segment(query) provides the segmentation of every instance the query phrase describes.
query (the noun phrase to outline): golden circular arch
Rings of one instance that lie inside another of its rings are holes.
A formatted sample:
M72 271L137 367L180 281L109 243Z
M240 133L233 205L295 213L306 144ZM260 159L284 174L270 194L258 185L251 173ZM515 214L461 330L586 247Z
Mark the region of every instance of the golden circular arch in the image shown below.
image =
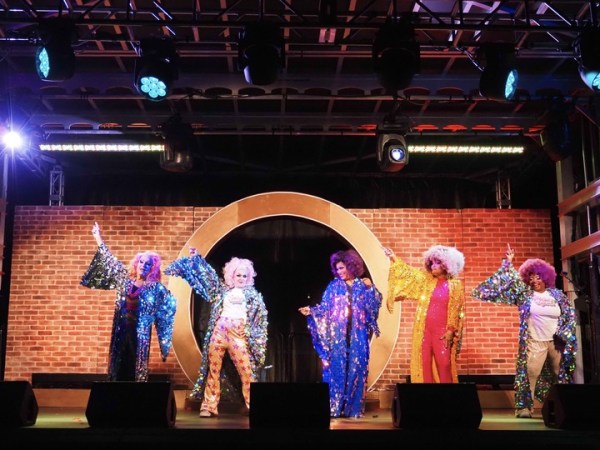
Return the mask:
M247 223L268 217L285 216L297 217L316 222L333 230L347 240L362 256L375 284L386 299L387 289L387 277L389 269L389 260L384 256L380 242L366 225L352 214L338 205L317 197L305 194L292 192L269 192L248 197L227 205L204 222L193 234L178 256L189 255L189 247L196 247L201 254L207 255L213 247L231 231ZM189 380L195 383L202 356L194 335L191 313L192 288L179 277L170 277L169 288L178 301L173 334L173 349L180 364ZM401 308L397 306L392 314L388 312L384 301L377 321L381 331L380 337L372 339L368 383L369 389L375 384L390 359L398 335Z

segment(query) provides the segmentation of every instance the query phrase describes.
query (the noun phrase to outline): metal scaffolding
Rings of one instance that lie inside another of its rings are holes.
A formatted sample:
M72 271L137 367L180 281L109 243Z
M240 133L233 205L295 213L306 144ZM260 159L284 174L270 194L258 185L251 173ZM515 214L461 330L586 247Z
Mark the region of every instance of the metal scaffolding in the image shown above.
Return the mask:
M511 209L511 195L510 178L507 173L503 172L499 172L496 182L496 207L499 209Z
M49 202L49 206L63 206L64 202L64 175L62 167L59 165L55 165L50 172L50 181Z

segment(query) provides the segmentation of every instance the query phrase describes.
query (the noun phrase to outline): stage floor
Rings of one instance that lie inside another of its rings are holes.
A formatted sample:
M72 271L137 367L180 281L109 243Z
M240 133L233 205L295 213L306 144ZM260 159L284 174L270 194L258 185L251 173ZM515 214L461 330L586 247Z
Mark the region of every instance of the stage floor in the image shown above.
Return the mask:
M502 430L561 431L556 429L545 426L541 415L537 410L532 419L516 419L512 410L506 409L498 409L494 410L483 410L483 415L479 430ZM212 418L200 418L197 411L190 411L178 409L174 428L183 429L250 429L249 419L247 415L224 413ZM25 428L46 428L79 429L89 427L84 408L75 408L40 407L35 425ZM330 430L378 430L395 429L390 410L377 410L368 413L361 419L339 418L332 418L330 422Z
M387 410L377 410L369 412L361 419L331 419L329 429L318 429L286 427L251 429L248 415L222 414L216 418L200 418L197 411L178 410L174 426L157 428L115 428L89 427L84 408L62 408L40 407L35 425L1 430L2 441L12 443L2 447L10 450L37 446L67 448L88 450L98 448L108 449L136 448L173 450L179 446L202 447L206 445L228 448L250 447L264 449L302 448L306 450L329 449L370 449L403 448L412 450L421 448L446 450L452 448L468 449L475 448L512 450L517 445L527 449L600 449L600 430L566 430L546 427L540 413L536 412L532 419L515 419L512 409L484 410L482 420L478 429L438 429L433 423L418 429L402 429L394 427L391 412ZM457 414L455 410L447 414Z

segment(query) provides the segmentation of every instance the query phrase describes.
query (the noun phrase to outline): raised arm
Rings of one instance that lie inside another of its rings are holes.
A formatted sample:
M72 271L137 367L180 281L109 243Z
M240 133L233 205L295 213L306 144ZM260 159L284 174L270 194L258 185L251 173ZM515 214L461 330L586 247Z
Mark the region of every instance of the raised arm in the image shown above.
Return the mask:
M99 224L95 222L91 231L98 247L90 265L81 280L80 284L85 287L96 289L122 289L129 277L127 267L114 256L105 244L101 236Z
M94 224L92 228L92 234L98 246L101 246L103 243L103 238L101 237L100 228L97 222L94 222Z
M515 254L514 250L510 247L510 244L507 244L507 249L505 255L506 260L510 263L512 263Z
M514 267L512 263L516 252L507 244L505 255L502 261L500 268L472 290L471 296L479 300L495 303L499 303L517 305L523 293L527 288L527 285L522 281L518 272Z
M383 249L385 256L389 258L391 262L397 261L396 260L396 256L394 252L390 248L384 247L383 248Z

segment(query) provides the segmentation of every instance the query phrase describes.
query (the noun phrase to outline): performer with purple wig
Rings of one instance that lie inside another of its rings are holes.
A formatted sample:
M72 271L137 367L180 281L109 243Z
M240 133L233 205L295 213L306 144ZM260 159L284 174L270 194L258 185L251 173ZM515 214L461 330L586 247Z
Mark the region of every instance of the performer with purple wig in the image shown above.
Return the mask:
M101 237L99 226L96 222L92 229L92 234L98 245L97 251L89 267L81 280L82 286L94 289L113 289L117 291L110 344L108 373L110 381L148 381L148 365L152 326L154 324L158 338L162 360L166 360L171 346L174 318L176 310L176 299L161 282L161 258L159 254L149 251L137 253L127 267L112 254Z
M365 271L363 260L355 250L334 252L330 258L330 267L335 277L327 286L318 305L299 307L299 312L306 316L314 347L322 362L322 380L329 385L330 407L330 416L358 418L364 416L365 408L364 398L367 387L368 366L370 355L370 339L374 333L378 337L380 333L377 322L382 297L369 278L361 278Z
M461 347L465 304L463 283L456 278L464 266L464 255L454 247L434 245L423 254L424 262L424 269L412 267L397 257L392 250L385 248L384 253L392 260L388 279L389 283L387 303L388 311L393 312L394 301L416 300L418 304L413 329L410 369L411 383L458 383L456 359Z
M516 305L519 309L520 328L515 380L515 415L519 418L531 418L534 411L534 397L543 403L553 383L572 383L575 369L575 356L577 348L575 311L569 300L562 290L555 288L556 273L553 266L538 258L527 259L517 270L512 266L515 251L508 245L501 267L492 275L473 290L472 296L480 300L500 304Z

